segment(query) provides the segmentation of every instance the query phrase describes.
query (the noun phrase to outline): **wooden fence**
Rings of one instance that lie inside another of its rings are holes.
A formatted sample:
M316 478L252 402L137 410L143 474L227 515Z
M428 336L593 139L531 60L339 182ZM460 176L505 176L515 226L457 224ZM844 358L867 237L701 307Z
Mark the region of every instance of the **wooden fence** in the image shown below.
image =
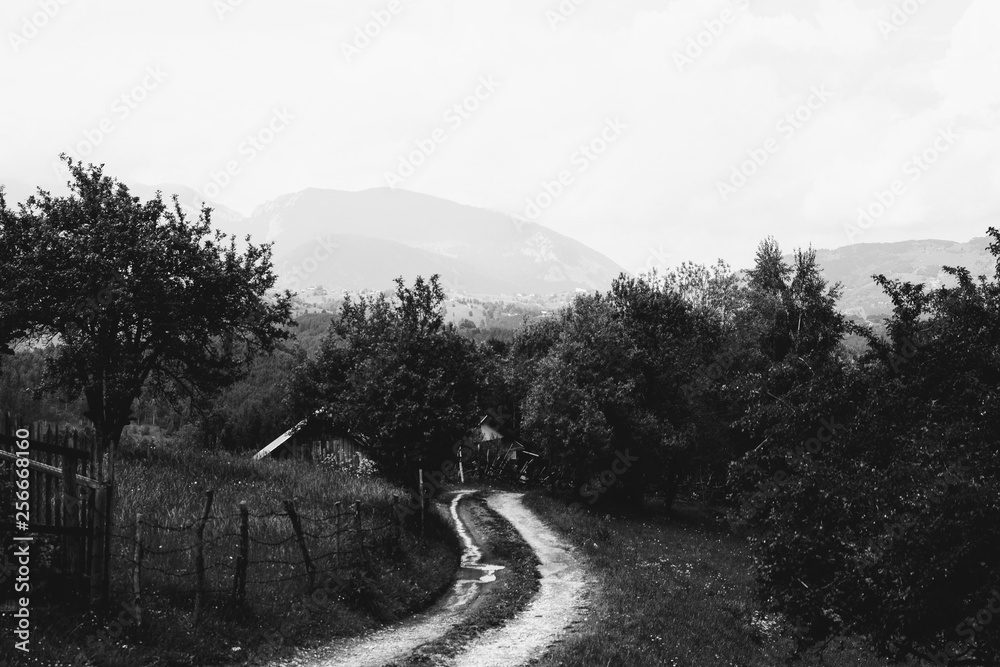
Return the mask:
M113 538L114 595L128 598L141 625L143 612L156 598L169 599L175 604L190 605L193 622L197 622L206 606L251 604L257 607L283 606L314 588L322 577L360 567L374 554L402 544L404 537L403 513L397 507L367 508L359 501L348 504L336 503L331 514L302 514L291 499L282 503L279 511L253 512L243 503L218 511L213 490L203 495L203 510L184 524L165 525L150 515L136 515L134 522L119 527Z
M0 460L9 466L12 483L16 478L16 461L20 458L28 459L28 533L57 536L58 547L55 552L53 567L68 574L70 580L79 583L77 593L84 594L88 585L97 584L100 590L91 592L92 598L106 593L106 576L108 564L105 556L106 536L111 529L110 513L106 511L111 488L102 481L105 462L98 460L94 438L78 431L47 424L18 425L7 413L0 425ZM12 502L0 513L0 533L14 532L16 525ZM27 440L26 451L18 445Z

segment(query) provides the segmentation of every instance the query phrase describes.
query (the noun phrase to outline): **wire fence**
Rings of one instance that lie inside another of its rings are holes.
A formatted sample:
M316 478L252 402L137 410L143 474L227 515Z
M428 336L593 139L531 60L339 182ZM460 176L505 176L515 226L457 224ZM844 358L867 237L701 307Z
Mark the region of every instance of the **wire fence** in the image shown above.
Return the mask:
M158 522L156 517L139 514L132 523L116 526L112 538L112 589L130 599L138 614L154 598L170 599L172 605L192 604L195 621L206 605L221 603L273 608L312 590L324 576L361 567L371 556L403 545L405 513L400 511L398 497L392 507L364 507L360 501L348 504L336 503L332 513L313 516L299 514L293 501L285 501L280 510L264 513L250 512L245 503L219 511L214 505L214 493L208 490L204 497L204 511L187 524L171 525Z

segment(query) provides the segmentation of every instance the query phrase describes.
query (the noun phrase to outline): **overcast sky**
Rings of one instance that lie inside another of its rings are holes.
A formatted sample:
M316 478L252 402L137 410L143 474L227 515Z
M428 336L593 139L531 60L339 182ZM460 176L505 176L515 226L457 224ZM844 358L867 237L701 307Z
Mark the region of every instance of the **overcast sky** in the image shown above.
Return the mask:
M666 2L631 0L170 0L3 0L0 17L0 180L17 199L36 184L50 188L63 181L52 168L58 152L69 151L130 182L186 184L243 213L278 195L311 187L357 190L389 185L526 216L604 252L627 268L720 257L745 266L762 236L775 235L786 250L811 243L818 247L921 238L969 239L1000 223L1000 136L996 122L1000 100L1000 5L997 0L677 0Z

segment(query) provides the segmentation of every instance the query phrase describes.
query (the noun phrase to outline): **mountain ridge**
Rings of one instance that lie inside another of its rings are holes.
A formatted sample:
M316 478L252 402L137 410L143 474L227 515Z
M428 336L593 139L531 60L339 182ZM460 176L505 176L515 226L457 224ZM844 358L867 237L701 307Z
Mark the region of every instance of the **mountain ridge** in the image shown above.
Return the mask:
M274 263L281 288L300 288L319 285L332 292L390 289L392 279L401 275L409 281L417 275L439 274L448 291L495 295L552 294L607 290L619 273L630 273L598 251L553 230L506 213L479 208L412 191L382 187L356 191L309 188L279 196L255 206L249 217L211 202L214 224L227 234L252 235L254 242L274 242ZM837 308L862 319L887 315L892 309L891 303L871 277L881 273L892 279L925 283L934 288L955 282L941 270L942 266L963 266L976 275L994 276L995 261L987 250L990 239L984 235L965 242L934 239L858 243L831 249L817 248L817 261L829 283L842 282L844 291ZM156 189L180 195L182 204L196 212L203 201L193 189L167 184L140 187L135 193L150 197ZM339 254L324 259L323 240L338 244Z

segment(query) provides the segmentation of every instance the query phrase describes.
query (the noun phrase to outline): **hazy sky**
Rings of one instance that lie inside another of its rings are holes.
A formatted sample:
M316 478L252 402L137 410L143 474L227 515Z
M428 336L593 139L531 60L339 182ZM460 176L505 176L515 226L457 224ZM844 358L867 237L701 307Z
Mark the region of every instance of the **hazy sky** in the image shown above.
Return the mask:
M130 182L186 184L243 213L278 195L311 187L353 190L390 185L526 216L601 250L627 268L723 257L740 266L748 262L759 239L772 233L786 250L811 243L819 247L927 237L966 240L1000 223L1000 38L999 0L676 0L668 2L609 0L241 0L3 0L0 17L0 180L17 199L34 186L62 183L52 166L59 151L72 151Z

